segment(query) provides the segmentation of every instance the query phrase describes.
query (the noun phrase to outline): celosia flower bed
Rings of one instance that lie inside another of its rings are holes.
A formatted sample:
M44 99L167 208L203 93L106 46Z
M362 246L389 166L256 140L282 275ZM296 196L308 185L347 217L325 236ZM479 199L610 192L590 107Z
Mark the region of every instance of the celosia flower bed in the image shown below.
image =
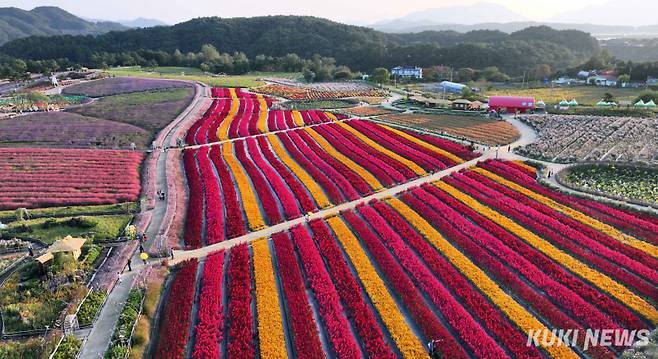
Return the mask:
M140 192L140 183L138 169L143 157L142 152L132 151L97 150L55 149L31 149L0 149L0 209L12 209L22 207L30 208L48 206L86 205L105 204L136 201Z

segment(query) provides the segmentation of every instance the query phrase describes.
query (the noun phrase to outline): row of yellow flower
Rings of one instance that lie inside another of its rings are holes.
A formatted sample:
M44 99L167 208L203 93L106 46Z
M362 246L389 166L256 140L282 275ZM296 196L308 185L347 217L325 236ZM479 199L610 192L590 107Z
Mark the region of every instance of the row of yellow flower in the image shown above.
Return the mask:
M351 133L363 142L373 148L391 158L403 164L409 168L418 175L423 176L427 174L423 168L418 165L414 162L380 145L361 132L343 122L338 122L338 125Z
M283 148L277 137L274 135L268 135L267 137L272 148L278 157L295 175L309 191L309 192L316 202L319 208L326 208L332 205L322 189L314 179L301 167L288 154Z
M426 148L443 156L453 161L458 164L464 163L464 160L453 154L443 149L433 145L429 143L419 139L404 132L396 129L392 127L384 125L380 125L383 127L391 131L408 140Z
M338 121L337 117L332 113L328 112L324 112L324 113L330 120L334 122Z
M268 112L268 107L263 95L258 94L257 97L259 105L259 117L257 123L257 127L260 133L264 133L268 132L267 124Z
M517 184L482 168L476 168L473 170L495 181L508 187L556 210L564 214L614 238L621 242L643 251L655 257L658 257L658 248L651 244L635 238L619 231L613 227L597 220L581 212L556 202L549 198Z
M268 240L264 238L252 242L254 272L255 278L258 331L260 354L261 358L286 358L287 354L278 294L271 257Z
M528 164L525 161L521 160L514 160L513 162L522 167L532 172L536 172L536 168Z
M366 183L375 191L381 190L383 187L379 181L367 170L336 150L332 145L311 127L304 128L322 148L333 157L345 165L356 173L365 180Z
M481 204L471 197L442 181L438 181L433 184L479 213L517 236L552 259L566 267L578 275L584 278L635 310L654 324L658 323L658 311L649 303L606 275L597 271L554 246L549 242L536 235L505 216Z
M411 208L397 198L392 198L385 201L404 217L439 251L475 285L520 328L527 333L531 330L548 330L545 326L500 288L492 279L451 244L423 218ZM566 346L553 346L544 347L555 358L576 358L579 356Z
M367 257L358 240L342 220L338 217L331 217L327 221L347 254L354 268L374 306L379 313L385 325L404 358L416 358L427 357L427 353L424 349L422 344L409 327L383 281L378 275L375 269Z
M233 148L233 143L229 142L222 145L222 155L234 176L242 201L243 207L247 217L250 230L259 230L265 227L265 225L258 203L256 196L248 178L241 166L238 162L234 155Z
M229 89L231 100L231 106L229 112L224 120L220 124L217 131L217 136L220 141L228 139L228 132L229 126L239 109L240 102L238 98L234 88Z
M292 113L293 118L295 125L299 127L303 127L305 124L300 112L301 111L293 110Z

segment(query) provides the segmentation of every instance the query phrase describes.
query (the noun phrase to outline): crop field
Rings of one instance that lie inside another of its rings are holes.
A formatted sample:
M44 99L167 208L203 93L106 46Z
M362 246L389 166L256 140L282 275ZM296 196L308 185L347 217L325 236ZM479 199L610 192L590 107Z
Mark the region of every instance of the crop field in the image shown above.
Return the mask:
M129 148L130 144L134 142L138 145L145 145L147 133L144 129L128 124L90 117L68 112L41 112L0 120L0 147L21 147L25 146L34 147L75 148Z
M186 138L187 144L202 144L215 142L252 135L263 134L275 131L286 130L307 125L330 122L345 118L344 116L318 110L291 111L287 110L270 110L272 99L258 94L245 92L238 88L214 88L213 93L214 100L211 106L200 120L196 122L188 132Z
M190 87L124 94L103 97L91 104L76 108L72 111L82 115L130 124L152 132L162 129L181 113L189 104L194 96L194 89Z
M462 146L448 141L414 134L359 120L352 120L345 122L331 123L254 138L241 139L219 145L207 146L184 152L184 160L190 191L190 200L187 219L185 243L192 247L215 243L291 219L347 201L354 200L391 186L453 166L473 158L474 154Z
M398 114L398 112L389 110L381 107L371 106L360 106L344 110L342 112L355 116L360 117L368 117L388 115Z
M658 163L658 118L618 117L557 115L531 115L522 117L522 120L532 126L539 133L539 139L535 142L518 150L522 154L532 158L565 163L580 161L612 161Z
M195 259L183 263L173 280L163 314L167 319L159 329L156 357L177 358L189 351L193 358L219 357L221 352L230 357L332 357L415 358L428 357L426 342L437 340L441 357L453 358L482 357L571 357L614 358L632 343L616 346L586 346L583 334L571 345L526 345L530 330L653 329L658 323L657 293L658 219L563 194L537 184L534 169L519 163L489 160L469 169L382 200L375 200L326 218L313 220L274 235L211 254L202 263Z
M575 187L623 198L650 203L658 204L658 169L652 168L620 164L621 165L594 164L596 165L580 165L568 169L562 179Z
M641 90L637 89L609 87L593 86L580 86L576 87L560 87L548 88L526 89L496 89L485 91L485 95L490 96L500 95L507 96L529 96L534 97L537 101L542 100L548 105L554 105L565 99L568 101L575 99L581 105L586 105L593 106L603 98L606 92L612 94L617 102L622 101L632 101L640 95Z
M268 95L276 96L294 100L321 100L360 97L382 97L386 94L383 91L369 87L363 87L358 85L348 86L339 90L308 87L302 86L295 86L275 84L271 84L256 88L255 91Z
M396 114L379 117L379 119L390 122L416 128L428 130L441 133L444 132L451 136L459 138L489 145L504 145L515 141L519 137L519 133L514 126L507 122L493 119L489 119L475 116L416 114Z
M105 204L135 201L140 193L139 168L143 156L142 152L106 150L39 149L0 149L0 209L10 209L22 207L30 208L48 206Z
M196 81L204 83L210 86L235 87L255 87L265 85L261 80L264 77L271 77L296 79L301 77L301 73L261 73L255 72L244 75L234 75L222 76L205 74L196 68L176 67L158 67L151 69L136 67L124 67L122 68L113 68L108 71L111 75L121 77L130 77L130 76L160 79L167 79L191 81Z
M130 93L177 88L189 88L193 86L188 83L180 81L153 79L132 78L126 77L116 77L86 82L65 88L62 92L66 94L75 95L83 95L91 97L100 97L107 96Z

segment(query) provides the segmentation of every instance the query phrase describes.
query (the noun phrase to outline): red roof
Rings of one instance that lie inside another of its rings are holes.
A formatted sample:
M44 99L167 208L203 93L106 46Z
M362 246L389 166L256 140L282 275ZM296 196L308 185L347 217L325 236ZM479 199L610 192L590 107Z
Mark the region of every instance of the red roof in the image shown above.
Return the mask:
M498 108L534 108L536 104L534 97L527 97L505 96L491 96L489 99L489 107Z

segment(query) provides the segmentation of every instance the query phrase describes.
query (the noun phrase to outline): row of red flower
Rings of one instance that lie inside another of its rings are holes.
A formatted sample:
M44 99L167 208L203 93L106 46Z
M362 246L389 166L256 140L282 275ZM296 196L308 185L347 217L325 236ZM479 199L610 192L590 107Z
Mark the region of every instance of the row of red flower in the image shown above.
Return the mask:
M209 255L206 260L204 265L199 296L198 315L198 321L195 328L195 340L192 357L196 359L211 358L220 358L220 343L223 338L223 323L222 290L224 256L224 252L218 252Z
M193 304L196 286L195 287L198 263L198 259L192 259L183 263L180 269L176 274L170 288L167 301L162 314L162 322L159 332L156 352L155 357L163 359L176 359L184 357L189 335L189 331L191 320L191 312Z

